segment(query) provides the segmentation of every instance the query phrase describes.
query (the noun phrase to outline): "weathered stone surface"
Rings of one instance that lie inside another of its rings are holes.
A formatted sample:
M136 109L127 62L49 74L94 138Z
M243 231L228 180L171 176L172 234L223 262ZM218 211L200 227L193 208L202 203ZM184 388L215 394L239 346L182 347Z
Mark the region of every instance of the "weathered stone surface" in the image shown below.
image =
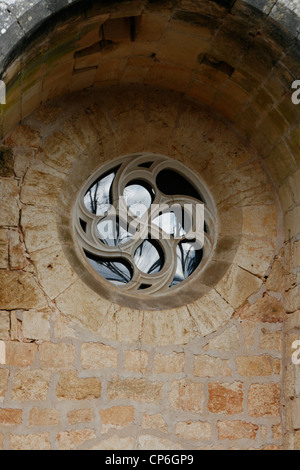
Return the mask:
M173 442L167 439L158 437L157 436L147 435L142 435L138 437L138 449L141 450L178 450L182 449L181 445Z
M27 206L23 206L21 213L21 223L25 239L27 249L30 253L35 251L54 246L59 244L56 221L55 208L44 207L42 211L39 207L29 205Z
M61 313L70 318L79 321L82 325L95 331L98 331L107 312L111 304L110 302L98 295L79 279L56 298L56 304Z
M8 247L7 230L3 229L0 229L0 268L3 269L7 269L8 267Z
M269 384L255 384L251 385L249 390L248 397L248 412L250 416L257 417L265 417L280 416L280 384L271 383Z
M141 340L147 344L165 345L170 344L186 344L195 334L193 328L193 324L189 312L185 307L181 309L177 309L160 311L145 311L144 314L143 325L141 335Z
M258 321L268 323L277 323L283 321L284 309L280 301L275 298L268 295L266 295L260 299L253 305L246 304L242 309L237 312L239 317L243 320L247 320Z
M222 333L217 336L211 340L210 340L208 344L207 349L217 350L232 351L236 351L240 346L240 340L239 333L236 327L237 326L233 326L229 328L228 328Z
M24 244L21 239L20 233L16 230L11 230L8 232L9 244L9 255L10 267L13 269L23 269L26 265L27 260L26 259L26 253Z
M75 281L77 277L66 258L60 246L56 244L56 246L39 250L31 254L31 258L37 270L40 282L47 295L52 299L56 297Z
M219 439L228 439L232 440L239 439L255 439L259 428L256 424L240 421L218 421L217 423L218 433Z
M168 396L168 399L171 409L175 409L184 411L201 412L203 411L204 401L204 388L203 384L199 383L194 383L185 379L172 382L171 386L171 390Z
M162 384L158 382L152 382L148 381L143 378L130 378L126 379L114 378L108 384L107 395L110 400L119 399L128 399L139 402L148 403L160 403L162 396Z
M23 312L22 329L24 337L30 339L43 340L50 341L50 331L49 312L46 310L37 311L33 310Z
M19 217L19 208L17 199L18 191L17 181L9 178L0 178L0 199L1 203L0 216L0 225L5 226L10 226L14 227L18 225Z
M40 144L39 132L27 125L21 125L16 127L14 131L12 132L7 140L7 144L9 145L23 147L21 146L32 148L38 148Z
M283 340L281 331L269 331L265 329L262 329L261 336L260 344L261 348L270 351L282 351L282 344Z
M264 376L273 375L274 371L275 360L269 356L265 355L261 356L253 356L237 357L236 360L237 366L237 370L240 375L249 377L254 376Z
M59 450L72 450L77 449L81 445L86 442L96 437L95 431L90 429L82 429L76 430L62 432L58 434L57 438L59 445Z
M184 371L185 357L184 353L175 353L167 355L160 354L156 355L154 359L153 372L159 374L174 374L179 373Z
M20 370L16 372L14 377L13 390L13 399L22 402L28 400L46 400L47 396L50 379L50 373L46 371L40 370Z
M10 333L10 316L9 312L1 311L0 312L0 340L9 340L10 336L9 331Z
M0 408L0 424L3 425L17 425L22 423L22 415L23 413L21 409L10 409Z
M212 437L212 428L211 424L207 422L197 421L193 422L192 420L187 422L182 422L176 423L175 428L175 434L179 437L183 439L188 439L200 441L203 440L210 440Z
M231 305L236 309L240 307L252 294L258 291L262 283L262 281L257 277L246 271L238 266L233 265L216 287L217 292Z
M199 301L189 304L188 309L197 327L198 331L201 335L206 335L215 331L222 325L228 321L233 314L234 310L215 290L211 290L208 294L202 297Z
M241 413L243 409L243 398L242 383L238 382L231 383L233 384L225 383L210 383L208 386L209 395L208 410L213 413L225 413L229 415Z
M0 271L0 282L2 293L0 303L0 308L9 310L20 309L42 308L46 306L46 301L33 275L29 273L8 271Z
M10 446L11 450L50 450L51 447L50 442L50 438L49 433L41 433L37 434L32 434L22 435L12 434L10 437Z
M148 353L147 351L135 350L133 351L125 351L125 368L126 370L142 374L145 374L147 370L148 364Z
M68 411L67 416L69 424L74 425L79 423L83 423L92 422L94 413L92 409L80 409L76 410Z
M9 370L5 369L0 369L0 397L2 397L5 395L7 391L9 374Z
M118 351L112 347L99 343L83 343L81 348L81 352L80 357L83 369L93 369L112 368L116 368L117 366Z
M26 173L20 195L20 199L23 204L29 204L37 206L56 207L58 198L60 193L63 180L63 175L40 162L31 166Z
M98 378L78 378L76 371L62 371L60 377L56 391L58 398L71 400L74 399L78 400L93 399L99 398L101 393L101 384Z
M225 360L205 355L195 356L194 365L194 376L199 377L214 377L219 375L222 376L231 376L231 370L229 367L228 360Z
M135 310L124 307L120 307L113 304L109 309L104 324L101 325L99 332L106 338L116 341L120 341L128 343L132 343L138 341L140 337L143 318L143 311Z
M59 411L55 409L45 409L35 407L31 409L29 417L29 424L32 426L52 426L60 424L60 411Z
M150 415L146 414L143 415L142 426L145 429L155 429L159 430L163 432L167 432L168 428L165 420L161 414L157 413L158 414L154 414Z
M116 406L111 408L105 409L100 411L101 429L101 433L107 433L111 428L116 429L123 428L132 424L134 419L134 406Z
M40 363L43 368L71 368L74 362L75 358L75 351L73 345L68 345L64 343L52 343L46 342L39 345L40 359Z
M36 355L37 351L37 347L35 343L30 343L32 344L9 341L10 342L6 342L6 361L7 365L18 367L23 367L30 366L35 360Z
M97 444L91 447L90 450L119 450L117 451L124 450L132 450L134 447L134 441L133 437L121 437L117 435L114 435L109 438L101 441Z

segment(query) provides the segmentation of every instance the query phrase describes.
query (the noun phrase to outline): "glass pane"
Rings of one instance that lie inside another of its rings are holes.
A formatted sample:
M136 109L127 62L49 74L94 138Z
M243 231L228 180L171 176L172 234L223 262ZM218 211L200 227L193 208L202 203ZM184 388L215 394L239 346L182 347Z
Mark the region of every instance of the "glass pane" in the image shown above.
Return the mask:
M166 169L160 172L157 176L156 181L158 189L165 194L170 195L183 195L190 196L204 202L204 200L201 195L189 181L174 170Z
M186 232L183 227L183 223L184 221L182 215L181 217L182 212L180 210L180 217L177 217L174 212L166 212L160 215L153 219L152 223L153 223L159 227L165 232L170 235L176 238L186 235Z
M134 215L138 217L142 217L149 208L152 202L153 190L149 187L148 189L144 184L140 184L131 184L125 187L124 193L124 197L127 205L130 210Z
M147 240L145 240L137 249L134 255L134 261L137 267L144 273L149 274L153 274L159 272L164 264L164 260L163 253L159 246Z
M110 206L110 192L111 186L116 174L115 172L111 172L106 176L96 181L94 185L90 187L84 197L84 203L86 208L92 213L96 215L104 215L109 210Z
M132 277L132 270L129 264L122 260L118 259L114 261L107 261L102 258L95 257L87 253L86 254L87 258L94 269L102 276L109 281L116 285L120 285L128 283Z
M177 266L175 275L173 280L170 286L173 286L183 281L193 273L200 263L203 255L202 249L197 248L197 243L180 242L176 248L177 256Z
M127 231L126 226L124 222L120 222L118 218L105 218L100 221L97 225L97 235L100 240L105 244L109 246L118 246L123 244L130 240L133 235Z

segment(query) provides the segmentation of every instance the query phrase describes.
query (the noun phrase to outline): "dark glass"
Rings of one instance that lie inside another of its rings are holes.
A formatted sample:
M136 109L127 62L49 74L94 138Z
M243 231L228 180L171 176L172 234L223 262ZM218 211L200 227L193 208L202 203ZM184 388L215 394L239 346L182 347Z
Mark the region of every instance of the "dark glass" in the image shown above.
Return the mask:
M92 213L96 215L103 215L109 211L111 203L111 187L117 171L118 167L113 170L107 174L102 176L89 188L84 197L84 203L86 208Z
M118 258L113 261L108 261L103 258L95 256L85 252L88 259L93 268L102 276L109 281L116 285L127 284L131 280L133 272L132 268L128 262L124 260Z
M163 193L167 195L183 195L190 196L204 202L204 200L201 195L187 179L182 176L174 170L167 169L163 170L157 175L156 182L158 189Z
M189 242L183 241L178 244L176 249L177 257L177 266L175 275L171 285L172 286L176 285L183 281L192 274L199 265L202 259L203 255L203 250L199 248L196 242Z
M97 225L97 235L99 239L105 244L109 246L117 246L121 245L125 243L131 239L134 233L129 233L127 225L121 220L117 217L106 217L100 221Z
M146 240L140 244L134 255L134 261L137 267L144 273L149 274L153 274L159 272L163 266L164 260L163 252L158 243L152 241Z

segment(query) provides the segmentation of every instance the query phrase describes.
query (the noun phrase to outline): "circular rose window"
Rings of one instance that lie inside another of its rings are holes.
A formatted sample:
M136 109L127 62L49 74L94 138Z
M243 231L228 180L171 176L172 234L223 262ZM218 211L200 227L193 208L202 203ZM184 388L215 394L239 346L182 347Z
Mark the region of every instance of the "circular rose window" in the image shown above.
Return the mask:
M179 288L193 280L205 267L213 251L216 235L215 212L208 192L198 177L183 164L164 156L153 154L138 154L123 157L103 166L88 179L78 195L75 205L73 229L81 256L82 261L94 277L111 292L110 297L120 301L120 295L144 299L148 308L150 299L176 294Z

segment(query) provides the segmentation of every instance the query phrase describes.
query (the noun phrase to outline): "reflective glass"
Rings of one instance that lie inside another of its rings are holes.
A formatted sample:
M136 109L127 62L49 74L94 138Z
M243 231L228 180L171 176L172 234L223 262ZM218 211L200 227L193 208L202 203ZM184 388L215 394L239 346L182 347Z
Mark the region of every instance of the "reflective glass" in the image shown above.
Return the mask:
M143 273L152 274L156 273L160 271L164 263L164 259L162 250L152 242L146 240L136 249L134 256L134 261L136 265Z
M109 210L111 201L110 200L110 189L116 173L112 172L106 176L96 181L94 185L90 187L84 197L84 203L86 208L92 213L98 215L104 215Z
M111 261L107 261L102 258L98 258L86 253L87 258L94 269L102 276L109 281L116 285L126 284L131 281L132 275L132 271L128 263L122 260Z
M174 278L171 284L171 286L178 284L183 281L192 274L200 263L202 258L202 250L197 247L196 243L180 242L177 246L176 250L177 256L177 266Z
M124 193L124 197L127 205L130 210L134 215L138 217L142 217L149 208L152 202L152 197L148 189L144 186L140 184L132 184L125 187Z
M110 218L106 217L100 221L97 225L97 235L100 240L105 244L109 246L116 246L124 244L132 238L132 234L128 232L125 226L125 222L120 222L118 218Z

